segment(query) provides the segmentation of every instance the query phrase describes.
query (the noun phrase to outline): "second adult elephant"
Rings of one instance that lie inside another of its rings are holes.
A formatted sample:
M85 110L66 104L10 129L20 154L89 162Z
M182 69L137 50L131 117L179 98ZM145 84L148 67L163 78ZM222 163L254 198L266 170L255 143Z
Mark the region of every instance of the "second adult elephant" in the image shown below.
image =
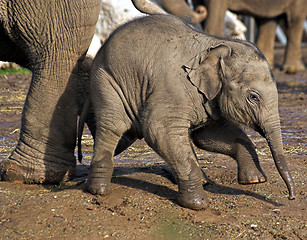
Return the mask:
M266 0L215 0L195 0L196 4L203 4L207 7L208 13L204 29L206 33L221 36L223 31L224 19L225 13L227 9L239 14L254 16L258 25L258 35L256 44L264 54L272 67L274 63L274 45L276 29L279 18L285 18L286 24L287 46L283 65L283 69L290 72L294 70L299 71L303 71L305 67L302 61L301 46L303 28L303 24L307 14L307 0L276 0L272 1Z
M202 187L202 176L191 142L206 150L228 154L238 161L238 179L241 184L265 182L266 178L261 170L253 144L247 135L237 126L241 123L253 128L266 138L278 169L288 188L291 199L295 198L294 187L283 153L278 107L278 97L275 80L264 57L256 47L248 42L225 40L195 31L177 18L171 16L155 15L137 19L122 26L113 33L95 57L91 70L90 95L96 119L95 149L87 184L88 191L94 194L109 194L113 167L112 161L113 155L122 151L139 138L144 138L147 144L155 150L172 168L179 187L178 200L181 205L194 209L204 209L209 205Z

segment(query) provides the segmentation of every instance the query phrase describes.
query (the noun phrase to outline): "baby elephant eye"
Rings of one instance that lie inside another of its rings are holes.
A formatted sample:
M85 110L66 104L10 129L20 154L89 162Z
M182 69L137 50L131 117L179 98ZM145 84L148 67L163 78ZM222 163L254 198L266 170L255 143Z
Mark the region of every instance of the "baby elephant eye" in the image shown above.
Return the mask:
M249 96L249 99L254 102L259 103L260 102L259 97L255 94L251 93Z

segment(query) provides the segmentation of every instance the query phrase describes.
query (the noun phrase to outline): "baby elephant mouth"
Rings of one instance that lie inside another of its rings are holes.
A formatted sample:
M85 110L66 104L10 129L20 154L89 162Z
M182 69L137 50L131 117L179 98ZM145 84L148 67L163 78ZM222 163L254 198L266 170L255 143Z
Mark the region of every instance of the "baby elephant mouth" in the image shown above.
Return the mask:
M252 126L252 129L259 133L261 136L265 138L265 134L261 127L257 124L254 123Z

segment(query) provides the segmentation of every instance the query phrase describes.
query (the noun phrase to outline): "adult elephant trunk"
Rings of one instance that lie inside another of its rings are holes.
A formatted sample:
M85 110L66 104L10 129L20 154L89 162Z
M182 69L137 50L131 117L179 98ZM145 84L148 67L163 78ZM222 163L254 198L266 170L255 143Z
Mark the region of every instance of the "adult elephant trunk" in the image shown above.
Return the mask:
M148 0L132 0L132 2L137 9L142 12L148 14L167 14L164 10L157 5Z
M189 6L185 0L161 0L161 2L165 9L170 13L182 19L189 21L193 24L197 24L201 22L205 19L207 15L207 11L205 7L201 5L199 5L196 9L196 11L193 11ZM164 10L154 3L149 0L132 0L132 2L137 9L142 12L148 14L167 14Z
M167 11L176 16L182 19L189 21L191 21L192 24L196 24L200 23L205 20L205 19L207 15L207 11L205 7L201 5L199 5L196 9L196 11L193 11L189 6L186 1L182 0L181 1L175 0L160 0Z
M270 148L274 161L279 173L286 184L288 189L289 195L289 200L291 200L295 199L294 186L294 184L287 165L283 150L283 146L282 142L281 131L280 123L278 115L274 114L270 116L270 117L266 123L260 128L263 129L259 131L266 139Z

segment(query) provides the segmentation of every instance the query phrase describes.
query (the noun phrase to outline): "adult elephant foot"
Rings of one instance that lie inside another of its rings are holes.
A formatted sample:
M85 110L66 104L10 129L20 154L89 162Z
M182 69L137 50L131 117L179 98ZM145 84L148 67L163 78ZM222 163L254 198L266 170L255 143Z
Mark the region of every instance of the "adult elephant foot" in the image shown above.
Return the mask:
M76 161L72 151L71 155L63 152L65 151L46 149L46 146L39 146L37 143L30 146L35 146L35 149L26 144L20 142L11 156L0 164L0 179L4 181L16 182L21 183L56 183L73 178L75 173L75 165Z
M305 66L303 62L301 61L296 62L298 63L284 64L283 66L283 70L287 73L291 74L295 74L296 72L300 72L305 71Z

